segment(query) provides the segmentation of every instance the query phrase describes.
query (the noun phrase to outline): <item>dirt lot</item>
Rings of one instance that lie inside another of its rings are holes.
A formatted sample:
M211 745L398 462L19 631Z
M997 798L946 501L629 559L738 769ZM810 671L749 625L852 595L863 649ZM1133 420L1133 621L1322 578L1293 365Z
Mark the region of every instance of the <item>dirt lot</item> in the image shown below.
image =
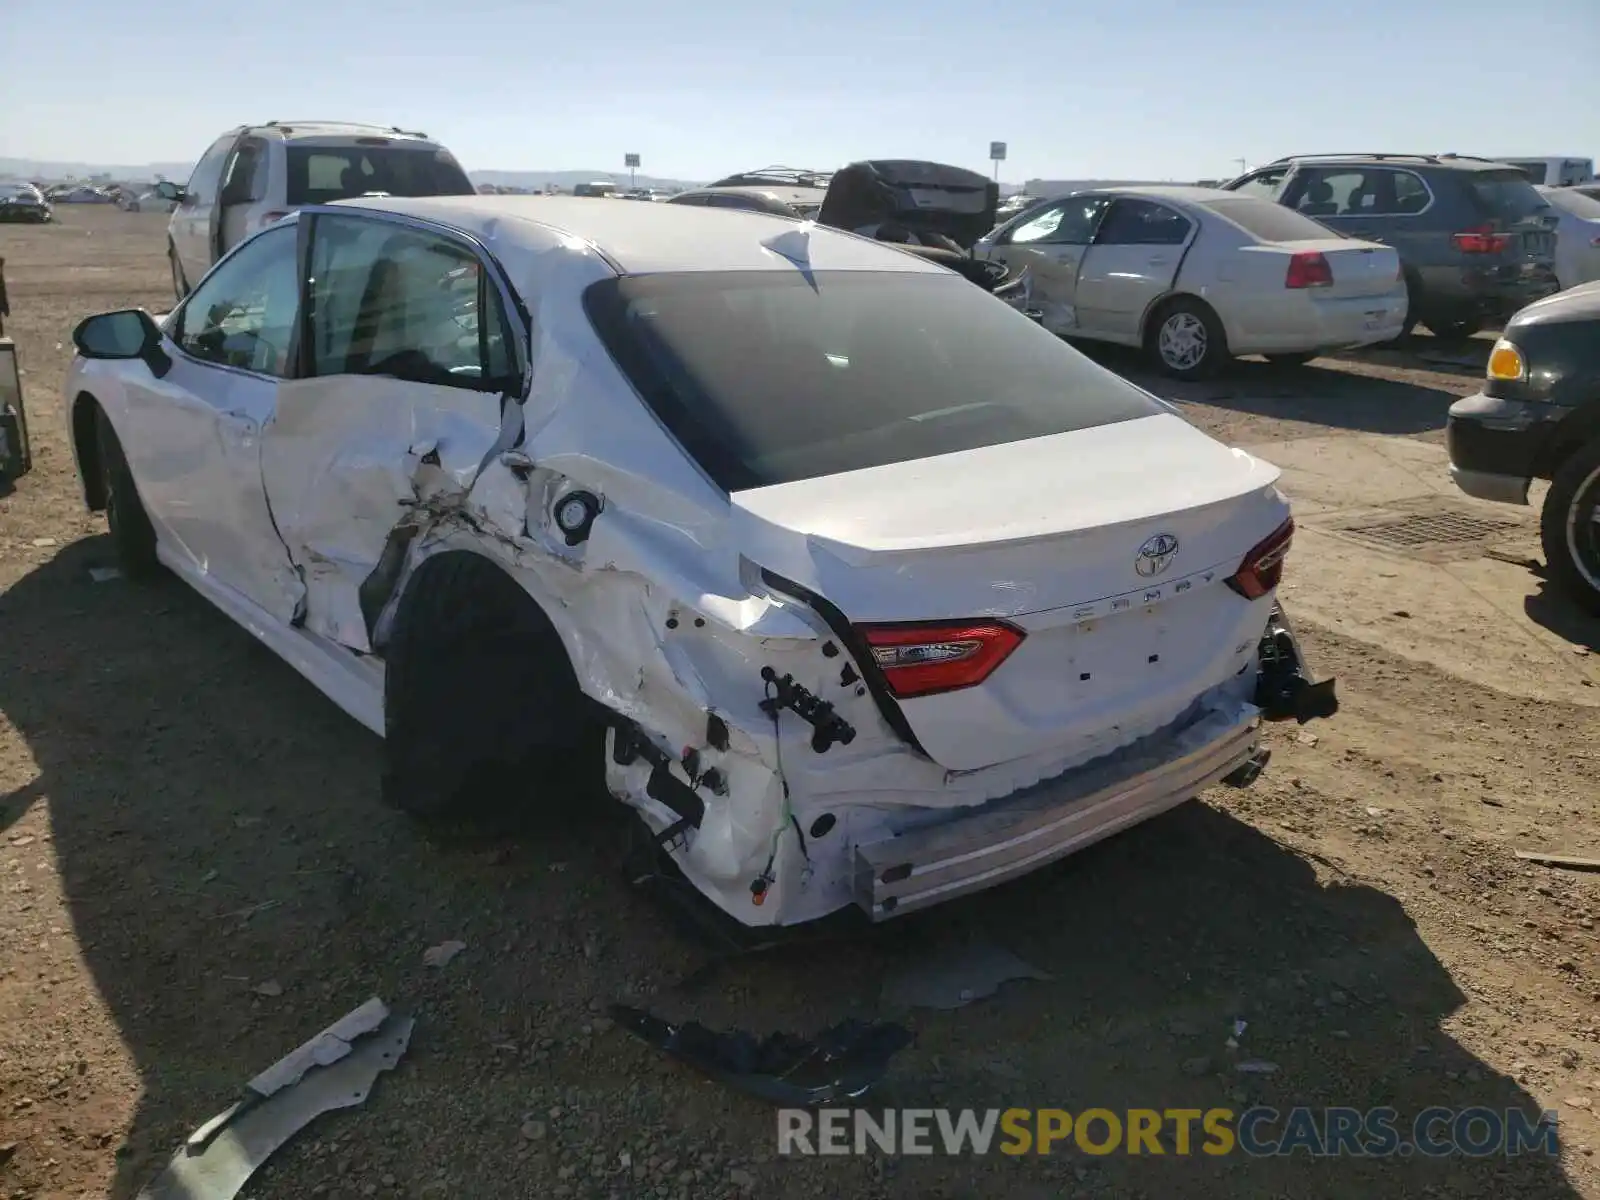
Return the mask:
M109 561L101 521L83 514L58 397L72 324L88 311L168 300L162 217L63 207L58 227L0 229L35 435L35 470L0 507L0 1198L132 1196L191 1128L230 1102L245 1079L374 993L419 1017L410 1055L362 1107L326 1118L274 1158L243 1193L260 1200L327 1196L982 1197L1600 1197L1600 953L1600 876L1519 863L1517 847L1600 853L1600 692L1589 650L1600 631L1559 606L1525 567L1499 565L1538 628L1486 617L1470 639L1421 636L1428 586L1408 612L1384 596L1378 557L1315 573L1316 541L1293 555L1311 648L1341 681L1342 713L1308 729L1273 727L1271 768L1251 790L1223 790L1018 884L860 938L715 963L618 869L619 815L599 801L586 818L493 844L434 843L376 799L379 744L182 584L91 583L88 568ZM1405 1120L1431 1105L1559 1110L1562 1156L1424 1159L1095 1156L777 1159L773 1114L662 1060L599 1015L616 998L719 1026L805 1031L878 1010L885 975L968 934L995 940L1050 974L952 1012L914 1012L915 1045L895 1061L882 1103L991 1107L1394 1106ZM1208 430L1236 443L1323 446L1378 433L1404 453L1434 454L1449 401L1474 389L1470 371L1421 357L1418 348L1280 373L1251 363L1204 387L1155 386ZM1545 656L1503 682L1483 656L1508 641ZM1249 1021L1240 1055L1276 1062L1276 1074L1238 1074L1224 1042L1236 1017ZM450 938L468 948L442 971L423 966L423 949Z

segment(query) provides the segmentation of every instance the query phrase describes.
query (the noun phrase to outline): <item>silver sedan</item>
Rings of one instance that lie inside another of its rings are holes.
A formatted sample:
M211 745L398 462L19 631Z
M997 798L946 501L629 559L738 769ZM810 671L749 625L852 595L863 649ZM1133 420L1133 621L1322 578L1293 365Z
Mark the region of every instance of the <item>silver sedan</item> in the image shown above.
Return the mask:
M1388 341L1401 335L1408 303L1398 255L1392 247L1343 237L1314 220L1265 200L1204 187L1149 186L1083 191L1029 209L979 241L974 254L1004 261L1015 270L1031 267L1034 307L1042 312L1045 326L1060 335L1141 347L1167 372L1186 379L1206 376L1234 356L1258 353L1277 363L1298 364L1332 350Z

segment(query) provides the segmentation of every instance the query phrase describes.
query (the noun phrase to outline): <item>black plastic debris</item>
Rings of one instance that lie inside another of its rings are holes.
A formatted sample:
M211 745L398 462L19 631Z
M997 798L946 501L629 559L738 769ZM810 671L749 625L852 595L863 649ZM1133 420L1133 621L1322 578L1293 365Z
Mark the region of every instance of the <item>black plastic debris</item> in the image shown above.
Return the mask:
M609 1010L619 1026L675 1059L736 1090L781 1107L816 1107L859 1099L882 1079L893 1055L912 1043L911 1032L896 1024L847 1021L826 1030L810 1040L779 1032L760 1039L739 1030L720 1034L694 1022L674 1025L639 1009L617 1004Z

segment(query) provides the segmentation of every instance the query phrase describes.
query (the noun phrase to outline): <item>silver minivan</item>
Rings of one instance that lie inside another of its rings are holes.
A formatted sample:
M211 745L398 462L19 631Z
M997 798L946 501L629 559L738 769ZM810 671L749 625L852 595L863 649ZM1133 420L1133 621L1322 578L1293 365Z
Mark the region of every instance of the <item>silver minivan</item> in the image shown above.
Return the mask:
M169 257L175 294L181 300L219 258L235 245L299 207L368 195L419 196L476 194L474 186L451 153L425 134L387 127L323 120L235 127L217 139L202 156L184 186L162 181L156 192L176 204L169 223Z

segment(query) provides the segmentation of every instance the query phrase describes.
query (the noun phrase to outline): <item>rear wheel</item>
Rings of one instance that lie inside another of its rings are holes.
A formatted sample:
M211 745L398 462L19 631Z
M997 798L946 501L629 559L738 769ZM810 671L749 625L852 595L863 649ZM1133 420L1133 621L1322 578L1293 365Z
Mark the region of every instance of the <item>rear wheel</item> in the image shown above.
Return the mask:
M1575 452L1555 473L1541 512L1541 540L1550 578L1582 608L1600 615L1600 439L1595 439Z
M1164 372L1180 379L1195 380L1210 376L1230 359L1225 332L1213 309L1202 301L1191 297L1179 297L1164 303L1151 318L1146 335L1146 352Z
M98 456L109 531L119 567L128 579L148 579L159 573L160 567L156 552L156 536L139 496L119 440L108 418L101 412L97 414L96 435Z
M589 744L594 727L562 641L537 603L493 562L473 553L451 552L422 564L402 600L386 652L384 796L389 803L420 819L516 819L535 801L543 808L602 763L600 751Z

